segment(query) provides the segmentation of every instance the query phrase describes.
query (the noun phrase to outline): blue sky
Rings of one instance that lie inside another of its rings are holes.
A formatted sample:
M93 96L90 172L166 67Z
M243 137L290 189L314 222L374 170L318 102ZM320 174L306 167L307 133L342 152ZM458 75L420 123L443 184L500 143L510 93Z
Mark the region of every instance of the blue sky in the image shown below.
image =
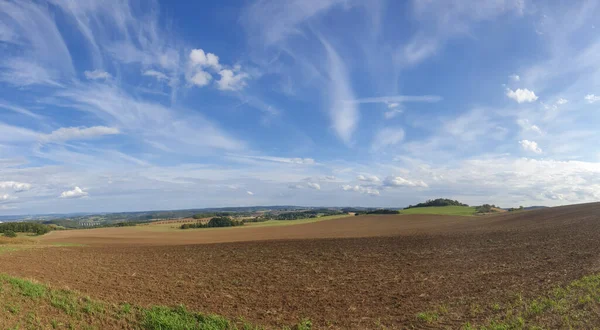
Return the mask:
M600 200L600 62L600 35L596 26L600 11L597 1L554 2L517 0L453 1L318 0L197 2L187 1L0 1L0 214L135 210L282 204L325 206L403 206L430 198L450 197L472 204L493 203L503 206L567 204Z

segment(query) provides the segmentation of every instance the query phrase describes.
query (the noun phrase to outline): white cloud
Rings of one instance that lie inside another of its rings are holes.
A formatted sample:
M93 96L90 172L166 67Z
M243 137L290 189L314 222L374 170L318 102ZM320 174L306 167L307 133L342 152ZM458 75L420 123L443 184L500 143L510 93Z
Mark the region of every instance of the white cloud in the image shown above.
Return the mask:
M212 53L206 53L201 49L194 49L190 51L189 58L189 68L187 73L186 71L186 77L187 81L199 87L207 86L213 78L211 74L205 70L208 69L217 72L221 70L221 65L219 62L219 57Z
M75 186L73 190L63 191L60 196L60 198L78 198L88 196L88 193L84 191L80 188L77 186Z
M212 75L209 73L205 71L200 70L196 72L190 77L188 77L188 81L193 84L199 87L202 87L208 85L212 79Z
M84 73L85 77L89 80L103 80L110 79L112 76L107 72L102 70L96 69L98 70L90 71L84 71Z
M300 157L292 158L280 157L262 156L238 155L230 155L234 158L249 159L261 160L270 162L283 163L301 165L312 165L316 164L315 160L311 158L298 158Z
M516 101L517 103L532 102L536 101L538 98L533 91L531 91L527 89L520 89L520 88L514 91L510 89L507 89L506 95L510 98Z
M596 96L595 94L589 94L585 96L585 100L589 102L588 103L592 104L593 103L600 101L600 96Z
M53 69L46 68L34 61L21 58L14 58L1 61L0 59L0 68L5 69L0 71L0 80L12 85L17 86L42 85L47 85L55 87L64 87L59 81L59 74Z
M27 183L18 182L12 181L0 181L0 189L10 189L16 192L20 192L30 190L31 188L31 184Z
M563 98L559 98L556 103L559 105L564 105L564 104L568 103L568 100Z
M218 72L221 68L221 65L219 63L219 57L212 53L206 53L201 49L192 49L189 55L190 62L192 66L198 66L202 68L210 68Z
M357 178L359 181L363 181L368 182L377 183L381 182L380 178L374 175L366 174L365 175L361 174L362 175L358 175Z
M234 72L233 70L225 69L218 72L221 77L217 82L218 88L221 90L237 91L242 89L248 85L246 81L249 77L248 73L240 72Z
M10 199L11 199L10 195L6 194L0 194L0 202L6 201Z
M388 176L384 181L384 185L390 187L420 187L427 188L428 186L426 183L420 180L408 180L403 178L399 176Z
M542 149L538 146L537 142L528 140L522 140L518 142L521 146L523 150L535 153L537 154L541 154L542 153Z
M542 134L542 132L540 128L536 125L530 123L528 119L519 119L518 118L517 123L524 131L530 131L538 134Z
M311 182L310 182L306 184L308 185L307 186L312 189L318 190L322 189L321 188L320 184Z
M199 147L233 150L240 150L246 144L242 141L234 138L196 112L192 112L183 108L165 106L159 103L146 100L139 100L119 89L115 86L103 85L95 85L88 88L66 90L57 94L62 100L66 100L74 109L91 113L103 119L111 125L130 132L134 132L146 142L156 148L166 151L181 151L189 154L192 146L197 153Z
M516 74L512 74L514 75L510 75L509 77L512 81L517 82L521 81L520 80L520 76Z
M360 118L359 110L355 103L350 101L354 99L354 94L351 87L347 70L343 61L332 46L324 40L321 40L327 54L328 63L327 67L329 71L328 89L325 94L329 101L329 112L333 128L336 134L344 143L349 144Z
M247 195L253 196L255 194L251 191L246 191Z
M113 127L97 126L92 127L75 127L61 128L56 130L49 134L43 135L42 139L46 141L57 142L62 142L70 140L78 140L89 139L98 137L106 135L111 135L120 134L119 129Z
M430 38L424 37L420 35L414 37L411 41L402 48L400 55L401 64L409 66L417 64L421 62L425 59L433 55L437 52L439 48L439 44L437 40Z
M389 108L387 109L393 109L398 107L399 105L399 103L395 102L393 103L388 103L387 107Z
M399 127L387 127L389 128L384 128L378 131L373 140L371 148L376 151L386 147L392 146L397 144L401 142L404 138L404 130Z
M343 189L341 190L348 191L352 191L373 196L379 196L380 194L379 190L376 189L371 187L366 187L359 185L351 186L353 185L344 185L340 187Z
M23 115L38 119L41 119L42 117L22 107L0 102L0 108L2 108L18 113L23 114Z
M153 70L147 70L143 72L143 75L146 76L153 77L160 81L169 79L167 75L159 71Z

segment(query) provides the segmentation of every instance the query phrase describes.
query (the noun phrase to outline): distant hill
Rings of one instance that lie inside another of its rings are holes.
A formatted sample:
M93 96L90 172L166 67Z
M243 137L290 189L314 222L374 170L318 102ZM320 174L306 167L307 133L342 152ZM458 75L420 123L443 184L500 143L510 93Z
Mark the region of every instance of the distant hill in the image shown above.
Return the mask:
M418 208L429 207L434 207L455 206L468 207L469 205L460 202L456 200L447 199L441 198L437 198L439 199L429 200L425 201L427 202L417 204L415 205L410 205L404 209Z

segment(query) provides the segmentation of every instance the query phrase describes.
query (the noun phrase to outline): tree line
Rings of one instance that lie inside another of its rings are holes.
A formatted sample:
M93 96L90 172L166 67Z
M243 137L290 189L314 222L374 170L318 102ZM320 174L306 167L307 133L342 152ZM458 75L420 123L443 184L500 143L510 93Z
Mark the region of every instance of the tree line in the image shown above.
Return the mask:
M12 232L13 233L32 233L36 235L42 235L47 233L51 231L51 227L43 224L32 222L9 222L7 223L0 223L0 233Z
M469 205L460 202L456 200L437 198L439 199L429 200L425 201L427 202L417 204L415 205L410 205L404 209L406 209L423 207L440 206L464 206L468 207Z
M213 217L208 223L204 223L200 222L189 224L184 224L180 226L180 229L205 228L226 227L240 226L245 224L243 221L232 220L231 218L227 217Z

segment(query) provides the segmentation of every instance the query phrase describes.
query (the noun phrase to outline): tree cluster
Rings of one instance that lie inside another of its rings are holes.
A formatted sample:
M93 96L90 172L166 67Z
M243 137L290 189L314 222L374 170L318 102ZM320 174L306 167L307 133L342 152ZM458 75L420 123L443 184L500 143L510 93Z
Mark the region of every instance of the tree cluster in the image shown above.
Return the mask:
M189 224L185 224L181 225L181 229L204 228L226 227L239 226L243 225L245 222L234 220L228 217L213 217L208 223L204 223L200 222Z
M34 222L10 222L6 223L0 223L0 233L5 233L11 231L15 233L21 232L22 233L32 233L36 235L42 235L47 233L51 231L51 227L46 225Z
M456 200L437 198L439 199L429 200L425 201L427 202L417 204L415 205L410 205L404 209L416 208L420 207L445 206L464 206L468 207L470 205L464 204Z

